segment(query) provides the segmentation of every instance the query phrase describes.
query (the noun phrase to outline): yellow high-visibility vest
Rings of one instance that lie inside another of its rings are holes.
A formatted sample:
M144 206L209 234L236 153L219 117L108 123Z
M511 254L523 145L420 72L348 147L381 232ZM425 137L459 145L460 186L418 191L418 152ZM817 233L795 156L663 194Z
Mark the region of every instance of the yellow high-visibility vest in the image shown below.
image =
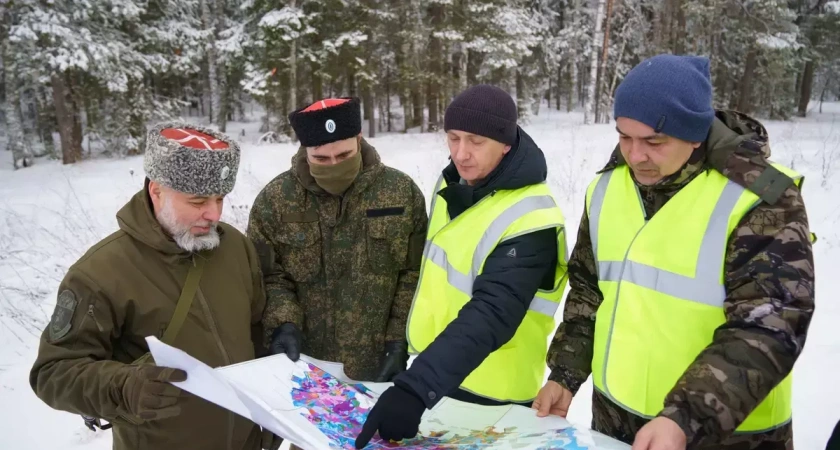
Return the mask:
M648 220L637 188L626 164L599 175L588 187L586 201L592 243L603 301L597 312L592 369L594 387L616 404L642 417L652 418L661 411L666 396L703 349L712 343L715 330L726 321L724 310L724 265L729 237L743 217L761 202L757 195L728 179L716 170L704 171L685 186ZM735 431L753 433L774 429L790 422L792 375L788 375L752 412ZM802 176L787 168L772 164L780 171L801 184Z
M462 383L461 388L477 395L499 401L525 402L534 399L544 381L548 343L556 327L554 318L567 282L566 245L563 215L546 184L542 183L513 190L499 190L488 195L451 221L445 200L436 194L433 199L426 243L423 256L420 277L408 320L407 333L410 353L415 354L423 351L457 316L461 308L472 298L474 281L482 272L486 259L500 242L531 232L551 228L557 229L558 262L555 273L555 283L552 290L536 292L525 317L512 339L490 355ZM436 193L445 185L442 177L437 184Z

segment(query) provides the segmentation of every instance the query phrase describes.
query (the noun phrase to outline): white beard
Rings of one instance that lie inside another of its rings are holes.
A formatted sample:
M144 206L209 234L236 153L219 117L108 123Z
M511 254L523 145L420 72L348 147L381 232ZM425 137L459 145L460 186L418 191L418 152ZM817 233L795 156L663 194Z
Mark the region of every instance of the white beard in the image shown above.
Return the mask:
M179 247L191 253L215 249L220 243L220 238L217 229L217 223L209 223L210 232L204 235L195 235L190 231L193 226L207 226L206 223L183 225L178 222L170 201L164 196L162 206L157 218L163 229L169 233Z

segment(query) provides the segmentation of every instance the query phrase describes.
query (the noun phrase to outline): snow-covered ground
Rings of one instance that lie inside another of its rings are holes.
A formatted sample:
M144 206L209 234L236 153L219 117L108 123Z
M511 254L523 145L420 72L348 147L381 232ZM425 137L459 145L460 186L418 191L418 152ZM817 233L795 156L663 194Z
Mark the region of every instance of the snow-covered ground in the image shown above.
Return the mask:
M88 161L66 167L55 161L40 161L32 168L12 172L8 151L0 151L0 448L7 450L88 448L105 449L111 446L110 432L88 432L78 416L52 410L35 397L28 383L28 373L36 353L40 332L49 321L59 283L65 271L87 248L116 229L115 212L143 185L142 157ZM794 401L795 448L811 450L823 449L834 424L840 419L840 386L833 381L840 369L840 334L831 328L840 318L840 306L830 294L840 291L840 278L835 278L840 262L840 233L835 226L840 220L840 204L835 200L840 192L840 131L840 104L826 104L822 116L813 107L812 118L787 122L766 122L775 160L794 167L805 174L804 194L813 231L819 236L815 252L818 301L805 349L795 368ZM573 245L582 209L585 189L594 172L602 166L617 140L613 124L583 126L581 114L542 110L541 115L524 126L546 153L549 164L549 180L565 214L570 232L569 245ZM224 220L244 229L251 203L261 187L279 173L287 169L295 149L294 145L256 145L258 123L232 123L227 132L243 142L243 156L236 188L227 200ZM386 163L407 173L414 178L428 198L447 156L443 134L386 134L371 140ZM569 419L583 425L589 425L591 385L588 381L573 403Z

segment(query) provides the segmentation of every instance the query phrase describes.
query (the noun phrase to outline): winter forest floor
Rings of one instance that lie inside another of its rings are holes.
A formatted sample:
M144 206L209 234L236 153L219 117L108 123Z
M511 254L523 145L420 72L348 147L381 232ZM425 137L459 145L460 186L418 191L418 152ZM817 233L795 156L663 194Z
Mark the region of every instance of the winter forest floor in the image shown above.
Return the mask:
M28 384L28 372L36 354L40 332L48 322L54 305L57 287L65 271L87 248L116 229L115 212L143 185L142 157L91 160L63 167L59 161L39 160L34 167L12 172L10 153L0 150L0 348L0 448L9 450L86 448L106 449L111 447L110 432L88 432L78 416L52 410L35 397ZM764 122L769 131L774 160L792 166L805 175L804 194L812 230L820 238L814 247L818 298L805 349L794 369L794 424L796 449L822 450L834 425L840 417L840 385L831 382L840 369L840 335L833 328L840 319L840 304L830 294L840 291L840 278L836 277L840 262L840 202L836 201L840 186L840 103L826 104L821 115L814 106L810 118L781 122ZM574 244L586 187L596 170L602 166L617 141L614 124L583 126L580 114L544 110L523 127L545 151L549 165L549 180L567 219L570 246ZM229 124L228 133L243 143L243 156L236 188L227 199L223 219L244 230L252 201L263 185L288 167L296 147L291 144L256 145L259 123L255 121ZM412 176L430 201L431 189L448 156L442 132L419 134L382 134L370 140L380 153L384 162ZM588 381L573 403L569 419L584 426L589 425L591 385Z

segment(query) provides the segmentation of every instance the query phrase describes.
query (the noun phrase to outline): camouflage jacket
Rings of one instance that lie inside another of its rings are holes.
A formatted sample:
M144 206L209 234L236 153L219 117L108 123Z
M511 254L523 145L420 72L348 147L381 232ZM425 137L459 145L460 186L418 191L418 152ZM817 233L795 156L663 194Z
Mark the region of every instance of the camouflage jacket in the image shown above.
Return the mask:
M808 220L800 190L791 184L774 204L763 202L744 217L730 237L725 264L725 313L727 323L715 332L713 341L695 360L665 399L662 414L674 420L686 431L690 449L710 445L716 448L750 448L757 441L777 442L789 439L790 426L752 437L732 436L732 432L770 391L789 374L804 345L814 306L814 267ZM767 163L769 152L766 132L760 123L739 113L719 112L710 136L693 154L683 169L652 186L638 185L648 218L654 214L685 185L704 170L718 170L734 181L745 186L753 182ZM575 393L591 372L596 313L603 299L599 288L587 216L584 212L569 267L571 289L566 301L563 321L554 338L548 354L550 378ZM629 443L645 421L621 409L596 391L593 403L593 426ZM604 170L609 170L624 163L617 148ZM749 380L749 384L739 384L732 380ZM743 446L744 439L750 439L752 444Z
M283 322L295 323L303 334L302 352L316 358L344 363L346 375L357 380L374 379L388 341L405 341L406 321L417 284L427 225L426 203L420 189L406 174L382 164L375 149L362 139L362 169L354 183L342 197L328 194L316 184L310 173L305 151L302 147L293 158L291 169L272 180L258 195L251 211L247 233L254 242L262 261L267 297L263 325L268 335Z

